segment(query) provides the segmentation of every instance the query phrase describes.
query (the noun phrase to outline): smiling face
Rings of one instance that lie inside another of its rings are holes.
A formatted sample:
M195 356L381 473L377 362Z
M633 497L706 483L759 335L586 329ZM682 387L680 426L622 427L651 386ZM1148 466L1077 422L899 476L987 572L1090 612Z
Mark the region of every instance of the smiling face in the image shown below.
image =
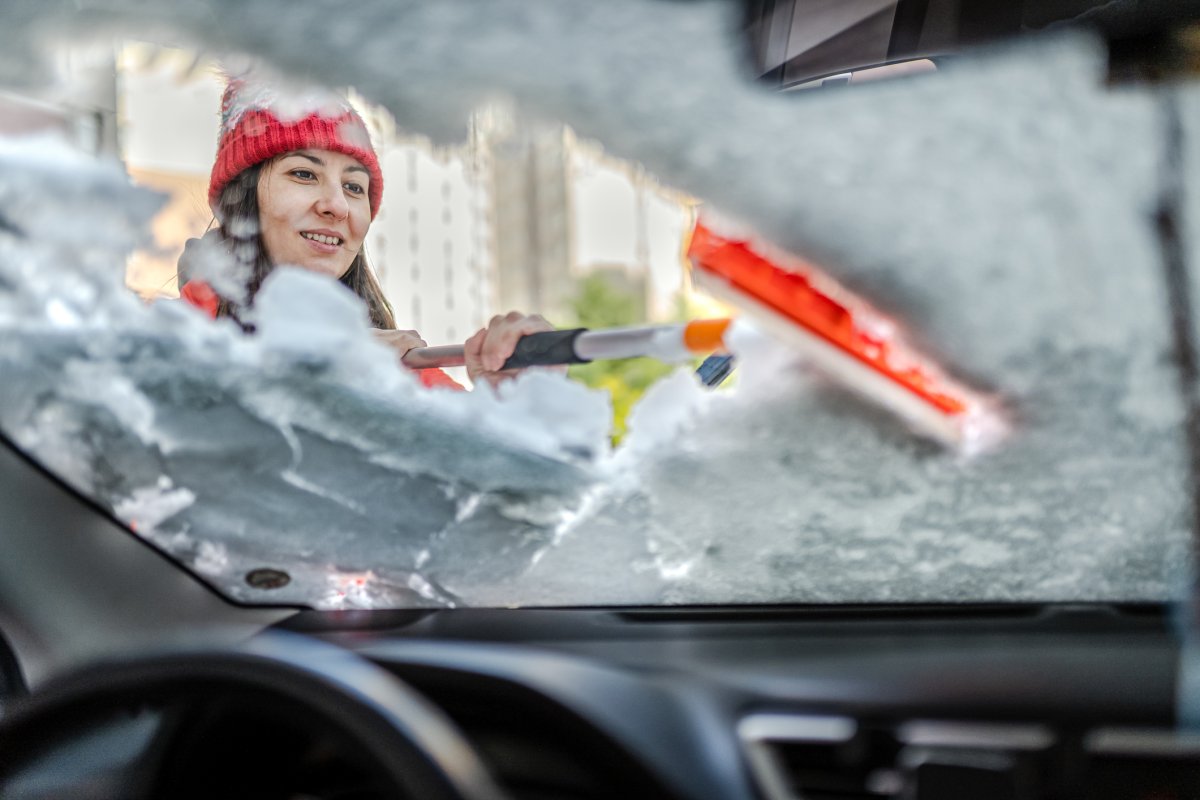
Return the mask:
M261 235L268 256L273 264L290 264L338 278L344 275L360 250L371 221L371 211L368 197L369 173L358 160L337 151L306 149L285 154L264 166L257 189Z

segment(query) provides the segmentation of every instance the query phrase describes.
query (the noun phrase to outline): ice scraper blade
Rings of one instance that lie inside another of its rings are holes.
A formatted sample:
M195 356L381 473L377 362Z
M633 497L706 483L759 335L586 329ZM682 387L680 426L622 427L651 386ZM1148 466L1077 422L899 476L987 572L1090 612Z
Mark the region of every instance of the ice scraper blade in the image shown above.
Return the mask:
M996 443L1008 429L995 401L951 378L937 363L905 342L895 322L841 286L811 264L740 234L720 234L702 220L696 226L687 251L696 287L742 311L772 337L796 349L798 356L806 359L835 380L905 419L912 427L962 452L974 452Z

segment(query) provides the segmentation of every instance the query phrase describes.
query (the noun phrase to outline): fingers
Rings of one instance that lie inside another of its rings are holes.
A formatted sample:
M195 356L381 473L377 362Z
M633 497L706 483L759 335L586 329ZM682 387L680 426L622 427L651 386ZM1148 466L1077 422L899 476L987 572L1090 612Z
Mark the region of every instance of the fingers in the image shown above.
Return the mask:
M480 360L485 370L496 372L502 370L504 364L516 349L517 342L522 336L542 331L554 330L552 326L539 315L526 315L513 311L506 315L493 317L487 329L482 331L483 337L480 347Z
M478 372L484 369L482 361L482 349L487 333L487 329L480 329L465 341L464 346L464 360L468 367L468 372L473 365Z
M464 343L464 358L469 376L474 383L479 377L496 384L515 374L516 370L503 370L504 364L513 353L521 337L533 333L554 329L541 315L525 315L516 311L493 317L486 328L479 330Z
M396 334L398 338L404 338L417 343L412 346L417 347L423 347L428 346L426 341L422 338L418 332L414 330L395 330L391 332Z
M472 382L476 382L488 372L482 361L482 350L487 334L487 328L478 331L464 342L464 361L468 376Z
M398 357L402 357L407 352L415 348L428 346L426 342L415 330L390 330L376 329L371 332L378 341L395 351Z

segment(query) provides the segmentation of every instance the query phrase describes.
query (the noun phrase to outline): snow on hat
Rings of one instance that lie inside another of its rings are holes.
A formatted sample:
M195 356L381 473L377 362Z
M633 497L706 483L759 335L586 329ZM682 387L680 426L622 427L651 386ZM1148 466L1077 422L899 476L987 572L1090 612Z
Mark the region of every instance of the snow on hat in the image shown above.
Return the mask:
M372 220L376 216L382 198L383 178L377 157L362 119L344 99L326 90L285 91L279 85L260 82L245 77L229 79L221 103L221 131L217 155L210 178L208 197L210 206L215 211L223 188L241 172L254 165L282 154L301 149L321 149L344 153L356 159L366 167L370 176L368 195Z

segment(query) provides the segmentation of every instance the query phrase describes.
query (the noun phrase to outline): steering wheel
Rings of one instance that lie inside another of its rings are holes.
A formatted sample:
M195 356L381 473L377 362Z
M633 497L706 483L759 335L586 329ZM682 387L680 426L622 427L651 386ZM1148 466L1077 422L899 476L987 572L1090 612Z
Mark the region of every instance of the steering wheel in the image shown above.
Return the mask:
M377 798L429 798L433 800L506 800L507 796L493 781L477 753L442 711L387 671L339 647L299 635L270 632L234 649L182 649L81 669L34 692L0 722L0 797L15 798L77 797L85 786L87 798L245 798L291 800L365 800Z

